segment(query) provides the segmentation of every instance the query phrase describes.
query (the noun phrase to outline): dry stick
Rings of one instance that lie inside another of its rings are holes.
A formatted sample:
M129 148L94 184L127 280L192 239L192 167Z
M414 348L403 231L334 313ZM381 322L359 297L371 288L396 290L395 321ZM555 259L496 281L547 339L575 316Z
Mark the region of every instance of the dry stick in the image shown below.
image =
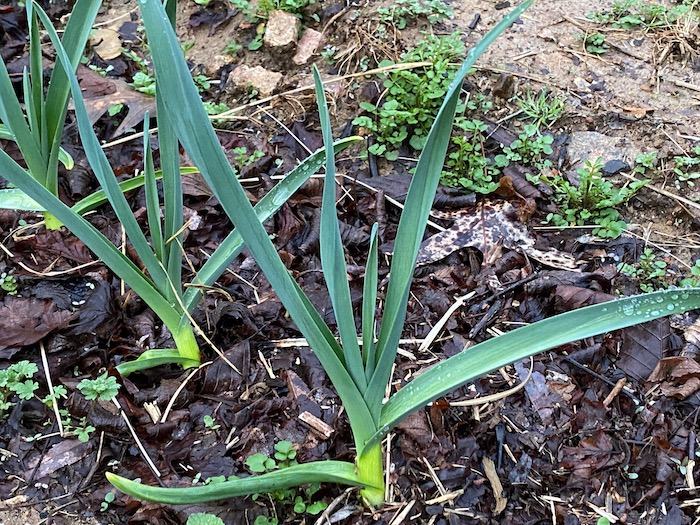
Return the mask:
M413 499L395 516L390 523L390 525L398 525L402 524L415 504L417 500Z
M663 252L668 256L673 258L680 264L684 266L689 269L693 268L689 264L684 261L659 244L652 241L648 239L646 234L642 236L630 230L625 229L625 233L637 238L645 243L645 245L650 245L659 250Z
M526 377L522 382L507 390L497 393L485 396L459 401L449 401L449 406L460 407L468 407L484 405L496 401L503 399L521 390L529 381L532 375L534 367L534 360L532 356L530 358L530 368Z
M16 263L27 272L40 277L54 277L69 274L94 265L99 264L99 261L88 262L67 270L61 271L42 271L40 272L32 269L22 262ZM3 244L0 244L0 249L11 258L14 258L14 254ZM52 267L55 263L54 263L48 267Z
M376 193L380 190L354 177L349 175L343 174L342 176L367 189ZM395 199L389 196L385 196L386 200L390 203L402 210L404 209L404 205ZM431 221L428 221L428 225L441 232L445 231L447 229Z
M112 397L111 400L117 408L121 416L125 422L138 448L147 464L154 474L156 478L161 479L161 474L149 456L134 429L132 425L116 397Z
M59 430L60 437L65 437L65 432L59 410L58 405L58 398L56 397L51 377L50 375L47 357L43 341L39 342L42 363L44 370L49 392L52 398L52 405Z
M473 290L472 292L457 298L453 304L433 327L428 334L419 347L417 351L419 353L425 352L433 343L442 330L444 326L455 311L462 307L466 301L472 298L477 293Z
M186 385L194 376L198 372L205 367L211 365L214 361L207 361L201 365L191 372L179 386L173 394L166 407L165 411L164 411L160 420L160 423L165 423L174 405L175 401Z
M101 430L97 454L95 460L92 465L88 474L81 482L76 490L72 493L72 497L73 496L88 485L95 473L99 467L102 457L102 453L104 444L104 440L105 432Z
M322 82L324 86L330 84L359 77L381 74L395 71L399 71L432 65L432 62L415 62L392 65L352 74L326 80ZM233 118L233 115L253 107L262 105L275 99L307 91L313 91L315 85L311 84L270 96L229 110L220 114L209 116L210 120ZM101 148L105 149L143 137L144 132L140 132L103 144ZM149 133L153 133L157 131L157 127L149 129Z
M348 497L351 492L357 490L357 487L349 487L338 496L329 504L321 515L316 520L314 525L318 525L331 524L330 517L331 513L340 505L342 501Z
M644 187L655 191L660 194L675 200L692 208L696 210L700 211L700 204L697 203L685 198L667 191L654 185L650 184L645 184ZM622 173L619 174L630 180L636 182L642 182L633 176Z

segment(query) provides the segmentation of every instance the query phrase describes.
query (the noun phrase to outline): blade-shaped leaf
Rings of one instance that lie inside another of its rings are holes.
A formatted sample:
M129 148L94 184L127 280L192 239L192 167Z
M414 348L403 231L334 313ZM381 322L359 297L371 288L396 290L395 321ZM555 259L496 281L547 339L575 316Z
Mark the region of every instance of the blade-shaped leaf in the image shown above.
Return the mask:
M110 203L151 277L159 290L164 291L170 288L168 277L141 230L125 197L120 188L110 164L89 122L81 90L75 75L71 74L68 78L72 93L78 127L87 158ZM36 6L37 12L56 50L57 57L66 70L71 70L71 65L69 59L61 44L48 16L40 7Z
M345 256L336 209L336 199L335 160L330 120L325 93L318 70L314 65L313 72L318 109L326 155L326 172L324 184L319 243L322 268L334 312L343 350L345 364L358 389L363 394L368 384L357 339L355 320L349 286Z
M163 263L165 250L160 213L160 202L158 191L152 152L150 144L149 121L149 114L146 113L144 119L144 160L144 184L146 203L147 216L151 239L156 257Z
M356 474L354 464L340 461L318 461L312 463L296 465L264 474L217 483L193 487L179 488L166 488L149 486L134 482L108 472L106 474L109 482L122 492L141 499L175 505L194 504L259 493L272 492L297 486L301 484L323 483L327 482L353 486L363 486Z
M378 225L376 222L371 229L369 249L365 272L363 287L362 319L363 357L364 364L366 368L366 374L367 380L370 380L373 374L376 360L375 352L376 348L375 344L375 314L377 299L378 275Z
M376 442L382 438L405 417L439 397L480 376L513 362L568 343L648 321L661 317L700 308L700 287L674 290L666 290L590 306L564 313L512 331L469 348L454 356L432 367L417 377L392 396L382 409L380 427L369 443Z
M101 0L77 0L74 5L68 22L63 33L62 45L68 55L71 66L70 70L74 72L78 65L82 56L96 16L102 4ZM49 139L52 144L60 145L60 141L56 139L61 136L67 110L68 97L70 93L70 84L61 63L57 62L54 67L49 83L46 98L46 120Z
M421 242L441 173L450 139L454 117L463 81L477 59L495 39L529 7L533 0L526 0L505 17L471 50L453 80L430 131L411 182L398 228L390 271L390 278L376 351L377 365L365 395L369 407L374 417L378 420L386 387L389 381L405 318L411 282Z
M55 216L90 248L108 266L120 277L125 280L138 295L143 298L167 326L177 326L181 316L157 291L152 283L134 263L127 258L103 235L82 217L69 208L18 165L4 151L0 150L0 169L4 178L14 185L20 188L32 199Z
M373 433L375 426L360 393L349 375L332 344L333 336L292 279L254 211L223 152L196 90L183 55L171 51L180 47L159 0L139 0L143 19L148 35L157 78L169 86L165 107L179 140L194 163L199 169L222 206L231 219L273 288L318 357L342 399L357 438L356 443L360 451L366 438Z
M39 138L33 135L26 120L5 65L4 60L0 56L0 120L10 133L16 142L31 173L35 174L41 178L45 167L44 161L40 146Z
M325 149L320 149L308 157L292 170L259 201L254 208L259 221L263 223L273 216L286 201L323 165L325 158ZM216 251L198 271L194 284L208 286L212 285L238 255L245 246L239 232L235 228L219 246ZM184 293L183 301L187 311L191 313L198 302L201 295L201 290L193 286ZM355 136L339 140L333 145L336 154L363 139Z

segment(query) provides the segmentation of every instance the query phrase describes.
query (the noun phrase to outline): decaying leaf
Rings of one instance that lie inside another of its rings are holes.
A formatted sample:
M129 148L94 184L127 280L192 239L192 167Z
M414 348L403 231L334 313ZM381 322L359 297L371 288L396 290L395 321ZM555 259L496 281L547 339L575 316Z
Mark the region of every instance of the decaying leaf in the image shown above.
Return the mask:
M620 352L620 358L617 364L618 368L630 377L638 381L646 380L659 363L666 353L669 347L670 323L668 318L663 318L627 328L623 332L623 341Z
M418 259L418 266L435 262L462 248L473 247L484 253L498 245L502 245L508 248L522 251L537 260L556 267L575 270L577 268L575 259L569 255L554 249L543 251L535 248L535 240L530 235L526 227L519 219L517 209L507 201L480 202L473 211L461 210L459 212L441 213L440 217L454 220L452 227L431 237L422 243Z
M113 29L104 27L96 30L90 35L90 42L93 47L94 52L103 60L111 60L120 56L122 52L122 43L120 39L119 32Z
M136 91L121 79L101 76L97 73L87 68L80 66L76 72L84 95L86 107L92 125L115 104L122 104L130 109L113 135L115 137L134 127L143 120L145 112L149 112L152 118L156 112L155 98Z
M42 339L52 331L66 327L76 314L67 310L59 310L53 301L21 297L8 296L0 304L0 358L9 358L13 354L12 350L36 343Z
M700 363L692 359L685 357L670 357L660 360L648 378L648 382L653 385L660 383L660 390L666 397L674 397L678 399L685 399L700 389Z

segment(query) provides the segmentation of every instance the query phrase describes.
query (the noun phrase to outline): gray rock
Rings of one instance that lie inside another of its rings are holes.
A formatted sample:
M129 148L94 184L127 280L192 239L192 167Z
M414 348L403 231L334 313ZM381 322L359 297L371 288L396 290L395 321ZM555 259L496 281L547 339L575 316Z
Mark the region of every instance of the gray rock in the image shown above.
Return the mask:
M615 175L622 171L631 171L631 166L626 162L619 159L613 159L606 162L602 169L602 173L607 176Z
M610 137L600 133L591 131L584 132L575 132L570 135L567 146L568 158L574 169L577 169L583 166L587 160L594 161L601 158L603 163L609 160L614 159L631 164L640 152L627 138Z

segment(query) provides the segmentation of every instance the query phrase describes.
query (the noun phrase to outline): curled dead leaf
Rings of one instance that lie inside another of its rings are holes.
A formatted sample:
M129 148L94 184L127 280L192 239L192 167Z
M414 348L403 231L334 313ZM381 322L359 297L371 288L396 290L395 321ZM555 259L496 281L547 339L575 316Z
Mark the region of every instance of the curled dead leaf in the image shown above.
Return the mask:
M694 360L686 357L668 357L670 358L661 359L649 377L648 382L653 385L659 384L660 391L667 397L673 397L679 399L685 399L700 390L700 364Z

